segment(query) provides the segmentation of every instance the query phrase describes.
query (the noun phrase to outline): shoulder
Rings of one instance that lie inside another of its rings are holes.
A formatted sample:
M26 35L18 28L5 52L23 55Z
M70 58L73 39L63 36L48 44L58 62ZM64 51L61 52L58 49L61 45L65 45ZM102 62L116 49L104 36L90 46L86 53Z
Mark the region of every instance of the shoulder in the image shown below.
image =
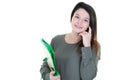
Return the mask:
M60 34L62 35L57 35L52 38L51 42L58 41L59 41L64 38L64 35L66 34Z
M60 34L62 35L57 35L52 38L51 41L52 46L53 44L57 44L61 41L63 40L64 36L64 34Z
M64 34L60 35L58 35L54 36L51 40L51 45L54 50L59 46L61 46L59 45L63 43L62 42L64 39Z

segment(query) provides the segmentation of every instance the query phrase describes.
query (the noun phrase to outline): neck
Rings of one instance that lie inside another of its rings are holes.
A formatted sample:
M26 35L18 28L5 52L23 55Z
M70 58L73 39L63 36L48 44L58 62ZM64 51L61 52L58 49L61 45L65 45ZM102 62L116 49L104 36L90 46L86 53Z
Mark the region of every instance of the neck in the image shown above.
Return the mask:
M72 32L70 34L73 39L77 40L81 40L81 37L78 33Z
M66 42L69 43L76 43L80 41L82 37L77 33L71 32L72 33L68 33L65 38Z

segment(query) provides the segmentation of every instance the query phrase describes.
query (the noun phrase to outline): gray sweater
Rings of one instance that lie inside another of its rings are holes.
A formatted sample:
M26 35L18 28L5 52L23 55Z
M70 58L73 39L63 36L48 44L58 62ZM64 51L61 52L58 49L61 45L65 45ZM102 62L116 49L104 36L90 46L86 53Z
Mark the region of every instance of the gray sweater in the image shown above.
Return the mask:
M79 47L77 43L75 44L69 44L65 42L65 35L58 35L56 36L52 39L51 44L52 47L55 52L55 56L56 64L57 69L60 74L61 78L61 80L93 80L95 77L97 73L97 65L98 61L100 58L100 56L96 56L95 49L91 50L91 47ZM47 73L47 70L44 74L45 80L49 80L49 70ZM43 72L41 68L41 70L42 74L45 70L45 66ZM100 50L99 51L100 53Z

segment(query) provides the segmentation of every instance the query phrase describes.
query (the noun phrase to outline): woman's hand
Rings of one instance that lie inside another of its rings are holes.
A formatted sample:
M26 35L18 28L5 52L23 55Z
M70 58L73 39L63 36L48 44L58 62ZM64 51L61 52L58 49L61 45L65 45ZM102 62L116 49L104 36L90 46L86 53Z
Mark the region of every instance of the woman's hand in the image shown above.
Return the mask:
M80 36L81 34L83 40L83 44L86 48L87 47L91 45L91 27L89 27L89 31L87 33L86 31L79 34Z
M58 76L54 76L54 73L56 72L52 71L50 73L50 80L60 80L60 75Z

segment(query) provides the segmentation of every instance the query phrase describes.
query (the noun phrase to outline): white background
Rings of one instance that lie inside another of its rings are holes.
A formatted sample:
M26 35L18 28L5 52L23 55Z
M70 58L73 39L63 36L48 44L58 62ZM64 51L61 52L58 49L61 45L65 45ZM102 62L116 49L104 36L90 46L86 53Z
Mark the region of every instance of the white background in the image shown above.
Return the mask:
M44 54L43 49L40 42L40 39L43 38L48 42L50 43L52 37L53 37L58 34L63 34L71 31L70 18L71 12L73 8L77 3L77 2L82 1L82 0L1 0L0 3L0 80L40 80L40 75L39 71L42 60L44 58ZM97 77L93 80L120 80L119 74L120 70L120 64L119 66L120 56L119 58L120 50L119 48L120 40L119 36L120 32L119 28L120 26L120 22L119 20L120 16L120 12L118 7L120 7L119 0L83 0L85 2L89 4L94 7L95 10L97 15L98 27L98 41L100 42L101 46L101 60L99 61L98 68L98 72Z

